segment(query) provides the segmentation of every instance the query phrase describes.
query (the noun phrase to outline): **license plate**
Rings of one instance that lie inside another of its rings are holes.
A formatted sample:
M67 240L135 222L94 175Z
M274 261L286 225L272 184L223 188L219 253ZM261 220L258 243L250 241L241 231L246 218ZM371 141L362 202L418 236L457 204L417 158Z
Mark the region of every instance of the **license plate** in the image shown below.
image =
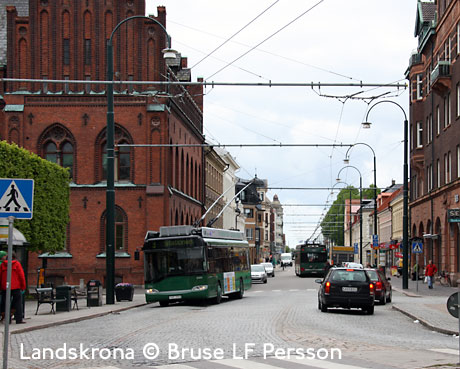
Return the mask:
M342 287L342 291L347 292L357 292L357 287Z
M183 297L180 295L173 295L168 297L170 298L168 299L173 300L180 299Z

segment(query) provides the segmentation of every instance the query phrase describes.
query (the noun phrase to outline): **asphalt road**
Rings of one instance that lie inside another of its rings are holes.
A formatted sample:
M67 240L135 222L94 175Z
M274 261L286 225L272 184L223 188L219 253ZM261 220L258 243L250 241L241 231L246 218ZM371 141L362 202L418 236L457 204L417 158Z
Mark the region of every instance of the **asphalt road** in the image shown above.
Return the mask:
M163 308L155 303L120 313L56 327L11 336L10 368L137 368L163 366L178 369L183 366L169 366L175 363L186 363L186 368L226 368L230 367L267 369L276 367L297 369L308 368L423 368L446 363L458 362L458 338L430 331L390 308L391 304L376 307L374 315L366 315L357 310L340 310L321 313L317 308L317 285L314 278L300 278L295 276L293 267L285 270L276 270L276 276L269 279L267 284L254 284L242 300L229 300L225 298L220 305L204 304L178 304ZM303 350L308 350L317 360L299 357ZM394 292L393 301L398 302L410 298ZM334 354L334 362L319 360L325 358L329 359ZM342 359L337 359L339 351Z

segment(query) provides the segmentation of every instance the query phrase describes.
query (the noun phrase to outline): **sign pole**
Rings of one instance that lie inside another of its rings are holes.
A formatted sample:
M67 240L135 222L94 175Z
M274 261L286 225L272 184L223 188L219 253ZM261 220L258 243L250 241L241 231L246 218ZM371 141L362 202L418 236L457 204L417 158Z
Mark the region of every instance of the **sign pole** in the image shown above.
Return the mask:
M419 254L418 252L416 255L416 263L415 270L416 286L416 290L418 293L418 280L419 280L418 276L419 272L419 266L418 262Z
M12 255L13 233L14 216L8 216L8 255L7 272L6 291L5 310L4 323L5 325L4 330L3 361L3 369L8 369L8 348L9 332L11 300L11 285L12 263Z

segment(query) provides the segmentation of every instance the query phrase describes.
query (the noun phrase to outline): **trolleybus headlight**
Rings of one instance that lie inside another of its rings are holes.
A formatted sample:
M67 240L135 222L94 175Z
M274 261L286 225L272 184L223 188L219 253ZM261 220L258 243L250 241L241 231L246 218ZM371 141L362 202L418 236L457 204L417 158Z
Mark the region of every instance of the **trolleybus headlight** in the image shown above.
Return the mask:
M203 291L208 289L208 285L197 285L199 286L194 286L192 289L192 291Z
M148 289L146 292L150 294L152 293L156 293L160 292L156 289Z

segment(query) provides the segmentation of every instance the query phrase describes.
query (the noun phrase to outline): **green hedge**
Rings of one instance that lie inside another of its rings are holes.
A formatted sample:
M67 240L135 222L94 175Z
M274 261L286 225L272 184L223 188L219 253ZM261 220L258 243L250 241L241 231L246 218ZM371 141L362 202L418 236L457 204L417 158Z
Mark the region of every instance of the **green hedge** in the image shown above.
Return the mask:
M50 162L14 144L9 144L5 141L0 141L0 178L15 178L34 179L34 193L33 216L32 220L14 220L15 227L23 233L30 245L30 251L55 252L64 249L66 236L66 227L69 221L70 187L69 188L70 178L68 170L56 164Z

